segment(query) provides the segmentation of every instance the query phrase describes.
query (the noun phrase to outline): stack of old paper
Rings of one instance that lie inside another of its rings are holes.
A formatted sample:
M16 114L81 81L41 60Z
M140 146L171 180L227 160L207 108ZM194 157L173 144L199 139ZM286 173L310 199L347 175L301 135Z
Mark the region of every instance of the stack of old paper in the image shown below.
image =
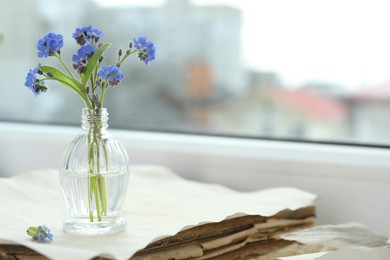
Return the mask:
M315 245L303 246L296 242L279 238L283 234L312 226L314 222L314 203L315 195L305 191L291 187L279 187L250 192L237 192L220 185L201 183L184 179L165 167L145 165L133 167L128 192L121 214L127 221L126 231L107 236L86 237L70 235L62 231L62 222L69 216L62 195L57 171L49 169L29 172L10 178L0 178L0 203L1 207L0 224L0 243L13 243L30 248L51 259L90 259L97 256L115 259L149 259L203 259L214 257L213 259L252 259L260 255L265 259L272 259L272 255L292 255L301 251L305 253L310 252ZM26 234L26 227L44 224L50 228L55 238L49 243L38 243L30 239Z
M316 252L328 249L325 247L320 247L316 245L303 245L293 241L285 240L280 238L281 235L313 226L315 219L315 206L309 206L295 210L284 210L272 216L266 217L258 215L252 215L238 214L230 217L220 222L202 224L197 226L184 229L175 235L159 239L151 243L146 247L135 254L132 259L202 259L272 259L278 256L292 255L304 253Z

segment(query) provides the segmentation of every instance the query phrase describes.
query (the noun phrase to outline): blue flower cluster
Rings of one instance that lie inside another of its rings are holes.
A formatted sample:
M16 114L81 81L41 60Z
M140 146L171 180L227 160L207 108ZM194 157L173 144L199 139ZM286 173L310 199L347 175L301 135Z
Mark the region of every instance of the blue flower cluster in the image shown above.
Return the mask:
M99 39L104 36L102 31L91 26L84 26L76 29L72 36L81 47L77 52L78 53L73 55L72 60L74 62L73 67L80 73L84 72L85 67L88 63L88 61L92 56L96 50ZM104 66L99 70L98 75L104 80L108 80L108 83L112 86L117 86L123 78L123 74L117 66Z
M62 35L50 32L38 40L37 46L39 58L53 56L57 58L66 71L65 73L57 68L38 64L36 68L29 70L24 85L33 92L36 96L47 90L45 83L46 80L55 80L79 94L88 107L100 107L103 102L106 89L110 86L115 87L123 80L124 76L123 72L119 69L122 63L132 54L137 53L140 60L147 64L155 59L156 51L155 45L143 36L136 38L129 43L129 47L124 56L121 48L118 53L118 60L116 64L111 66L102 66L102 62L104 58L103 54L110 45L109 43L101 43L100 40L104 35L102 31L89 25L77 28L72 36L80 47L72 57L73 64L73 68L79 76L75 75L64 62L61 56L61 49L64 43ZM100 95L96 92L100 91Z
M74 67L74 68L78 70L79 73L83 72L83 70L87 62L87 61L93 54L96 50L96 47L93 45L88 44L81 46L81 47L77 52L77 53L72 56L72 61L75 62Z
M47 88L44 81L37 79L36 75L39 73L41 73L40 68L41 64L38 64L36 68L32 69L30 69L26 77L25 86L31 90L36 96L40 94L42 92L46 92Z
M142 51L138 53L138 58L139 56L140 60L144 61L147 66L148 62L153 61L155 58L156 47L155 46L152 42L148 42L146 37L142 36L141 36L137 38L139 39L134 39L134 47L137 49Z
M33 239L38 241L39 242L43 242L46 240L53 240L53 235L48 227L47 227L43 225L42 226L34 227L29 227L27 230L27 234L33 238Z
M76 28L75 32L72 35L72 37L76 40L77 44L82 45L86 44L87 41L92 44L98 42L100 38L102 38L104 36L103 32L96 28L94 28L90 25L88 26L87 26Z
M102 79L108 80L109 84L113 86L114 86L118 85L123 78L124 77L122 72L121 72L117 66L102 66L102 67L98 74Z
M48 34L38 40L37 46L38 52L38 57L46 57L55 55L55 53L60 53L60 50L63 46L63 36L59 34L52 33L48 33Z
M76 29L72 36L76 41L81 46L77 53L72 56L72 61L74 62L73 67L80 73L84 72L86 66L89 58L91 58L97 48L96 44L98 43L100 38L104 36L102 32L98 29L94 28L90 25L91 26L87 26L76 28Z

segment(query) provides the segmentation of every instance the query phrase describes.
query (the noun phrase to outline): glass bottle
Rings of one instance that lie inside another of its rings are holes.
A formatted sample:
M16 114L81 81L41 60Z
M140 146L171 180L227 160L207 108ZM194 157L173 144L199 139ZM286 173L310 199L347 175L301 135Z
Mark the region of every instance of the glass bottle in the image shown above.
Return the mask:
M126 225L125 219L119 216L119 213L124 201L127 190L129 175L129 164L127 152L124 148L107 130L108 113L106 108L94 109L83 108L82 113L82 130L69 145L62 158L59 171L61 188L71 216L63 223L64 231L68 233L82 235L98 235L118 232L124 229Z

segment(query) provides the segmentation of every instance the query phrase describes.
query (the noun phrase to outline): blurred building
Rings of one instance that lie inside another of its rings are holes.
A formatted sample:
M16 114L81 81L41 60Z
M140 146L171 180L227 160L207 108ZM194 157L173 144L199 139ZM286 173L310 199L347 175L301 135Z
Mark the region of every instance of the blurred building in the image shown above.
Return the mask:
M111 42L113 46L106 52L105 60L108 64L116 62L119 47L126 49L130 40L141 35L147 36L157 47L156 61L146 66L135 57L131 57L122 68L126 77L119 88L107 92L106 105L111 113L110 122L115 127L133 128L153 128L157 127L168 128L191 128L193 124L193 107L183 109L182 102L195 106L243 91L246 86L243 67L241 63L241 14L239 10L226 6L196 6L185 0L168 0L163 5L154 7L137 7L103 8L91 0L71 0L67 1L43 0L32 1L26 0L17 0L7 3L7 7L0 10L0 24L4 34L4 42L0 47L0 68L10 76L0 78L1 86L13 86L9 93L10 97L17 96L21 100L17 114L12 104L12 98L5 99L0 105L2 118L13 120L30 120L36 122L67 123L78 124L82 105L78 97L62 86L55 84L48 84L49 88L48 92L35 99L29 91L24 89L24 79L29 69L35 67L38 62L58 66L58 62L53 57L43 60L36 57L36 41L49 31L63 34L65 45L61 54L71 68L71 56L78 49L71 36L76 27L90 24L101 29L106 34L102 40ZM16 13L22 15L23 19L14 18ZM8 69L16 66L18 70Z
M244 73L241 62L241 14L239 10L228 6L194 6L187 0L167 0L164 4L158 7L107 8L103 9L98 7L90 13L86 20L105 30L106 39L115 39L115 43L121 43L123 48L131 38L141 35L145 35L157 45L157 62L153 65L166 77L159 77L157 82L162 82L166 85L172 85L176 92L185 92L183 86L186 81L186 69L193 64L206 64L211 70L212 83L218 89L233 93L243 91L244 83ZM114 24L116 26L108 26Z
M79 123L82 104L79 99L74 93L57 84L49 84L49 89L47 93L37 97L24 86L25 78L29 69L36 67L39 62L48 65L59 65L55 58L38 59L36 46L39 38L51 31L63 34L65 38L65 47L62 54L65 60L70 60L77 47L71 48L70 39L75 27L79 25L84 14L84 10L88 10L87 6L92 0L83 1L75 0L59 1L37 0L33 1L25 0L16 0L3 2L0 11L0 26L4 32L3 41L0 45L0 69L1 73L0 82L3 92L0 104L0 119L12 121L28 121L38 123Z
M142 128L160 127L164 129L190 129L201 127L198 121L200 117L199 106L212 103L229 96L233 96L245 91L247 84L245 78L245 71L241 63L241 14L239 10L228 6L194 6L187 0L168 0L160 7L104 8L97 6L90 10L85 20L104 30L106 39L114 39L113 45L126 48L129 39L143 35L156 44L157 48L156 61L147 66L135 59L128 60L122 68L126 78L121 84L121 95L106 96L114 116L122 114L121 118L111 118L115 123L122 127L131 127L135 125ZM115 62L116 51L106 59ZM129 104L123 112L125 102Z
M381 85L369 86L363 88L352 95L349 99L353 111L351 123L352 123L353 136L359 141L373 143L390 143L390 81Z
M268 88L264 89L256 89L238 98L231 99L216 105L209 108L209 116L210 128L217 132L234 133L245 135L281 138L328 140L334 140L346 138L349 133L349 110L347 106L335 99L330 98L320 94L308 88L294 90L279 88Z

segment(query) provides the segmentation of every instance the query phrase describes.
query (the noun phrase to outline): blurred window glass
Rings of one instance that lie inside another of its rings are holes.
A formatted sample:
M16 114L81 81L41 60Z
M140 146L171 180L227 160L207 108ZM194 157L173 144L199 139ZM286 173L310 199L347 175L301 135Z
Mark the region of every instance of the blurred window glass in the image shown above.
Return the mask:
M0 121L72 125L80 125L81 99L67 89L55 84L47 84L50 90L36 98L24 85L25 76L38 62L55 65L55 59L37 59L36 41L49 31L64 35L65 45L62 55L69 63L77 48L71 36L76 27L90 25L101 29L106 36L101 40L113 43L104 60L115 63L118 48L127 46L129 40L144 34L157 46L156 61L146 66L135 58L127 60L122 69L126 77L120 86L107 92L106 106L110 111L110 128L183 132L267 138L382 145L390 145L390 47L388 1L288 0L146 0L142 1L122 0L15 0L2 2L0 10L0 58L1 76Z

